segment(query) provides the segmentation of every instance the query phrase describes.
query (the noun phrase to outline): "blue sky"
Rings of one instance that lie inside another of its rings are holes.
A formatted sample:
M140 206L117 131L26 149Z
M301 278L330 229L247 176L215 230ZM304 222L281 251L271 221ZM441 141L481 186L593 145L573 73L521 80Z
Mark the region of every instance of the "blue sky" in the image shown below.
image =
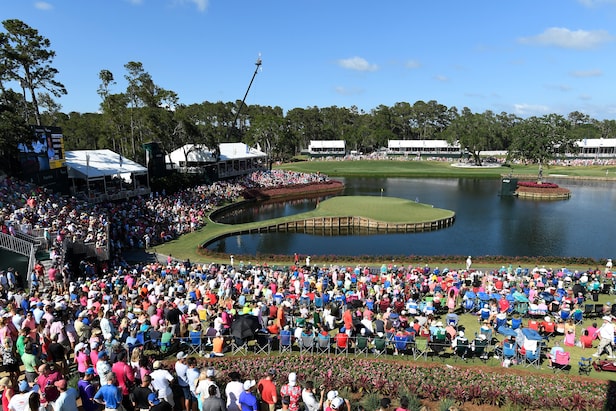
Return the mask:
M245 103L281 107L286 111L299 107L356 107L367 112L383 104L435 100L449 107L469 107L473 112L494 111L527 116L581 111L598 120L616 119L616 0L590 0L446 1L392 0L379 2L359 0L271 0L259 1L237 0L0 0L0 19L17 18L35 28L52 42L51 47L57 54L53 64L60 72L58 79L67 87L68 95L61 98L62 111L94 112L99 109L98 72L108 68L118 81L111 91L120 93L126 89L124 63L139 60L158 86L177 92L182 104L242 100L253 73L259 52L263 62Z

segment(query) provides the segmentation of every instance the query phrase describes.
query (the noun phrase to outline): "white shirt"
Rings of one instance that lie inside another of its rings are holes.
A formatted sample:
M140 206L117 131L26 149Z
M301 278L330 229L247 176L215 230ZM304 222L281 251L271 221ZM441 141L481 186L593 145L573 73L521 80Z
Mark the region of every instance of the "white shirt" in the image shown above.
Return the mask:
M158 395L161 399L172 395L172 391L169 383L173 380L173 376L166 370L162 369L157 369L150 374L152 379L151 385L154 390Z
M608 339L613 340L614 338L614 327L613 323L609 322L607 323L603 322L605 323L600 327L599 331L599 335L601 339Z
M302 400L306 406L307 410L308 411L318 411L319 409L319 402L316 398L313 392L310 392L305 389L302 392Z
M226 404L227 406L227 411L240 411L240 406L238 405L239 401L239 397L243 390L243 384L239 381L232 381L227 384L225 388L225 392L227 400Z

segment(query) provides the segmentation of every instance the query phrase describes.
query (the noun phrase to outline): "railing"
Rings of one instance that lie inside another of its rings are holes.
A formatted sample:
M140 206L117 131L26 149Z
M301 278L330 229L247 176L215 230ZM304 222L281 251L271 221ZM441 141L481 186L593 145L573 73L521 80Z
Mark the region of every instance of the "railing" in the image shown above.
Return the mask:
M33 269L35 264L35 253L36 255L35 245L31 242L27 241L16 236L9 235L4 233L0 233L0 247L8 250L28 257L28 269L26 274L29 282L30 280L30 273ZM27 285L30 287L30 284Z

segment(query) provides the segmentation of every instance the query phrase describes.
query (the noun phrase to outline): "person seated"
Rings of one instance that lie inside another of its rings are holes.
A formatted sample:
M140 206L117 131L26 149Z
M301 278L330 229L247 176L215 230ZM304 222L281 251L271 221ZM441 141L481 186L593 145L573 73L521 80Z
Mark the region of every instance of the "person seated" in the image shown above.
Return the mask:
M556 356L556 352L561 351L559 352L564 352L564 349L557 344L553 346L550 351L546 356L548 360L548 367L552 368L552 362L555 360Z
M584 329L582 335L580 338L579 345L583 348L593 348L593 343L594 337L590 334L588 329Z

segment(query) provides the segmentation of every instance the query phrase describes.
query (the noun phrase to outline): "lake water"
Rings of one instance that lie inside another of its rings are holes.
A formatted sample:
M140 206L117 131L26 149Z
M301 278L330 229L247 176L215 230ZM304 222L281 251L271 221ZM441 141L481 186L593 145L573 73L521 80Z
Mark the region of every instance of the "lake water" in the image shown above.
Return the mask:
M343 195L365 195L399 197L418 201L457 212L454 226L433 232L403 234L345 235L318 235L298 233L263 233L229 237L209 245L211 250L233 254L271 254L342 255L356 256L369 255L404 256L416 255L537 256L609 258L615 257L614 251L616 219L616 184L608 182L560 180L551 177L550 181L572 190L572 199L560 201L536 201L500 196L500 180L466 179L346 178ZM251 204L244 209L236 210L226 222L231 223L260 220L300 213L314 208L317 200L310 199L260 205Z

